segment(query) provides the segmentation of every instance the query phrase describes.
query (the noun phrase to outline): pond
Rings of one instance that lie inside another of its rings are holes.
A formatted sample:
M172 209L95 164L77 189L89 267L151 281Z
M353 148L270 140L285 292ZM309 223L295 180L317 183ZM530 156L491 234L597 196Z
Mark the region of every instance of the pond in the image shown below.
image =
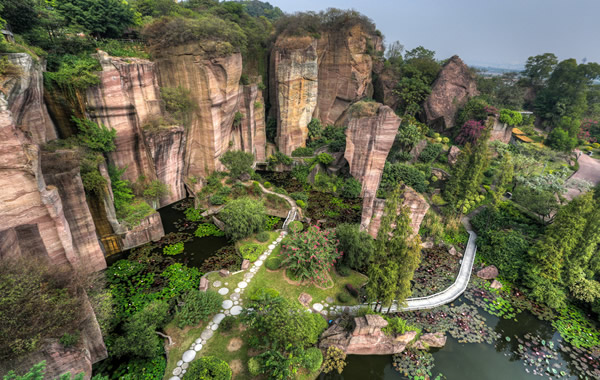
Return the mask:
M482 343L462 343L448 335L446 346L432 351L435 366L432 372L432 380L439 374L443 374L448 380L458 379L463 380L522 380L542 377L546 379L598 379L598 373L592 370L600 365L598 359L577 351L564 341L549 322L542 321L527 311L517 315L515 320L502 319L491 315L479 307L478 312L486 318L486 324L502 337L492 344ZM335 374L321 375L319 379L336 380L340 379L349 380L375 379L396 380L410 379L398 372L392 367L392 356L366 356L350 355L347 359L347 365L341 375ZM587 373L581 370L581 360L589 365ZM456 303L471 303L461 298ZM546 360L546 355L551 355Z
M172 256L175 261L191 267L200 267L205 260L213 255L221 248L229 244L228 238L211 236L200 238L194 237L194 229L188 229L183 231L177 222L185 220L184 209L186 204L194 205L192 199L187 199L157 210L161 216L162 221L165 234L181 232L189 233L194 239L185 243L185 251L181 254ZM111 256L107 257L107 265L109 266L117 261L128 257L131 250L127 250Z

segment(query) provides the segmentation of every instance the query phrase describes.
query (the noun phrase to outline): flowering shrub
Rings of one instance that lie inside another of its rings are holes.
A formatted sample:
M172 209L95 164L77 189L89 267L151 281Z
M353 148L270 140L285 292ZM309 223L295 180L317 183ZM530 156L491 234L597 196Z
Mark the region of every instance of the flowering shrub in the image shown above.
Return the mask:
M599 122L591 119L585 119L581 124L580 130L578 134L578 138L586 141L590 143L596 143L600 135L600 131Z
M469 142L473 143L477 141L480 136L485 128L485 124L481 121L475 120L468 120L463 126L459 134L456 139L456 141L463 145Z
M305 231L291 234L287 245L283 245L284 255L283 265L290 269L295 276L301 280L308 280L323 284L327 282L327 273L331 270L338 259L342 256L342 252L338 251L337 246L339 242L335 238L335 234L334 230L324 230L317 226L311 226Z

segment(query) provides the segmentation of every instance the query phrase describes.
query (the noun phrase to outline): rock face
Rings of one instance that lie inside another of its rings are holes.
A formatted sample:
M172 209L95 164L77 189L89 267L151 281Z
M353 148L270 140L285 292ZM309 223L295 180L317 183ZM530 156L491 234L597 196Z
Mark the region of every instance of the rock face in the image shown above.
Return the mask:
M257 84L243 86L241 89L239 109L243 117L239 125L233 125L233 129L231 135L231 150L240 150L251 153L255 156L255 160L263 163L266 159L266 141L265 118L265 103L262 94Z
M385 207L385 199L373 198L365 197L363 201L363 210L361 218L361 228L365 230L375 239L378 233L381 222L381 218ZM404 200L402 206L409 208L410 212L412 230L414 237L418 233L420 226L430 206L424 197L409 187L405 187L403 196Z
M346 117L342 118L342 124L347 125L346 134L346 147L344 155L349 164L351 175L362 183L361 196L375 196L380 183L386 159L392 146L401 121L389 107L376 103L370 103L360 102L349 110ZM370 112L362 114L354 111L355 107L371 107Z
M373 98L387 106L395 110L400 104L400 100L395 91L398 81L401 79L399 73L392 68L386 68L383 61L374 62L373 71L376 75L373 79L373 83L374 91Z
M139 59L110 57L105 53L100 51L97 56L102 66L102 70L99 74L101 84L87 90L88 107L91 119L117 131L115 142L116 149L108 155L113 164L119 168L127 168L122 178L135 182L141 175L150 180L157 179L151 155L145 144L142 129L142 123L148 119L160 116L160 97L158 84L155 72L155 64L147 60Z
M161 219L160 214L156 212L146 218L136 227L131 230L127 230L122 238L123 250L125 250L136 247L151 241L157 241L165 235Z
M367 355L388 355L402 352L413 337L401 337L387 336L380 330L389 323L379 315L365 315L367 316L354 318L355 328L351 333L337 323L337 321L323 333L319 344L319 348L326 349L331 346L335 346L343 350L346 354Z
M2 96L0 96L0 110L4 111L9 110L12 112L12 118L15 125L25 131L29 133L34 143L41 144L57 138L57 134L54 125L51 120L44 102L43 73L46 64L35 61L29 54L23 53L14 53L12 54L3 54L2 57L7 57L8 62L18 67L20 71L17 76L9 77L2 83Z
M372 50L381 50L381 41L379 37L369 35L360 24L345 30L337 31L329 31L322 33L318 43L319 68L318 73L318 94L317 107L314 114L324 125L336 123L344 111L353 103L365 97L372 97L373 93L372 77L373 65L373 59L369 53L369 45Z
M456 163L458 159L458 157L461 151L457 146L452 146L449 151L448 154L448 161L449 165L454 166Z
M195 106L187 133L185 155L185 176L205 177L212 172L223 168L218 159L223 153L229 149L229 144L232 139L232 127L236 111L239 107L240 89L239 83L242 71L242 58L240 53L216 57L207 53L202 50L200 43L177 46L161 51L155 52L155 61L158 68L160 86L174 88L180 86L190 91L191 98Z
M491 132L489 141L500 141L508 145L512 137L512 132L513 128L508 125L509 124L501 123L498 118L494 118L494 123Z
M419 339L414 345L414 347L420 350L425 350L431 348L440 348L445 346L447 338L444 334L440 332L434 333L427 333L422 335Z
M491 280L495 279L498 275L499 274L498 270L494 265L490 265L480 270L476 273L477 277L478 277L485 280Z
M476 80L470 72L468 66L457 56L452 56L443 67L438 77L433 84L431 94L424 103L425 117L426 123L435 129L440 130L454 127L455 116L457 112L467 101L471 97L478 95L476 84Z
M270 64L272 73L270 83L272 101L277 113L277 146L282 153L289 155L297 148L305 146L308 131L307 126L311 119L317 105L319 70L318 66L317 41L311 37L301 37L279 36L271 53L271 60Z

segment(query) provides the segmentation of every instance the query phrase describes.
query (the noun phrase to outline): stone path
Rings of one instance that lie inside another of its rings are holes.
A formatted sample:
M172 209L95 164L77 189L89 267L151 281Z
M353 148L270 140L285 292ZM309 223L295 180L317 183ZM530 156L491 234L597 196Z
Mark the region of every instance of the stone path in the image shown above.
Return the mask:
M588 181L593 186L597 185L600 181L600 161L578 151L575 152L578 154L582 154L578 157L579 169L567 182L569 189L565 196L566 198L570 200L582 194L582 192L575 186L570 186L577 180L581 180Z
M211 338L214 334L222 320L227 316L236 316L242 313L242 296L249 283L271 253L287 234L287 231L282 231L275 241L269 245L267 249L243 276L243 280L237 283L235 290L227 299L222 302L222 308L219 313L214 316L203 331L200 336L183 354L181 359L177 363L177 367L172 371L173 376L168 380L181 380L190 364L195 359L197 354ZM229 294L229 289L225 287L228 283L223 284L220 280L212 283L213 288L219 288L218 293L224 295Z
M430 309L450 303L459 297L467 288L470 278L477 248L475 243L477 236L471 229L467 219L464 223L470 236L462 259L459 273L455 281L452 285L441 292L426 297L408 298L404 307L399 307L397 301L393 301L390 312L419 310L424 309ZM375 304L364 304L350 307L337 306L333 309L340 312L347 308L352 312L355 312L362 307L373 307Z
M270 194L272 194L284 199L290 204L291 208L285 221L284 222L282 229L287 231L287 228L291 222L295 220L297 215L297 206L294 200L288 196L283 194L281 194L271 191L267 189L261 184L259 182L259 185L263 192Z

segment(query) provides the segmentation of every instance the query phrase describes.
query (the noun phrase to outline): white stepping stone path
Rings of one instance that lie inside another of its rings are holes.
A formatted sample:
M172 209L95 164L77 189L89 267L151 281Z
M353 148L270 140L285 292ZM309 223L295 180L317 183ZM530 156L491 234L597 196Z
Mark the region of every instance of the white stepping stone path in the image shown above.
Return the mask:
M319 303L315 303L314 305L313 303L313 309L318 312L321 312L323 309L324 308L323 305Z
M220 313L216 314L203 331L198 339L191 345L190 349L184 352L181 359L177 363L177 367L172 371L173 376L168 380L181 380L186 372L190 362L192 362L214 334L222 320L228 315L236 316L241 314L243 309L241 305L241 295L247 287L258 270L275 248L288 233L283 230L278 237L259 258L243 276L244 280L238 283L236 288L229 298L222 302L222 309ZM221 286L224 284L220 281L214 281L212 284L214 288L218 288L218 294L225 295L229 294L229 289ZM315 303L312 308L317 311L321 311L323 306ZM321 308L317 310L317 305ZM225 283L226 287L229 284Z

